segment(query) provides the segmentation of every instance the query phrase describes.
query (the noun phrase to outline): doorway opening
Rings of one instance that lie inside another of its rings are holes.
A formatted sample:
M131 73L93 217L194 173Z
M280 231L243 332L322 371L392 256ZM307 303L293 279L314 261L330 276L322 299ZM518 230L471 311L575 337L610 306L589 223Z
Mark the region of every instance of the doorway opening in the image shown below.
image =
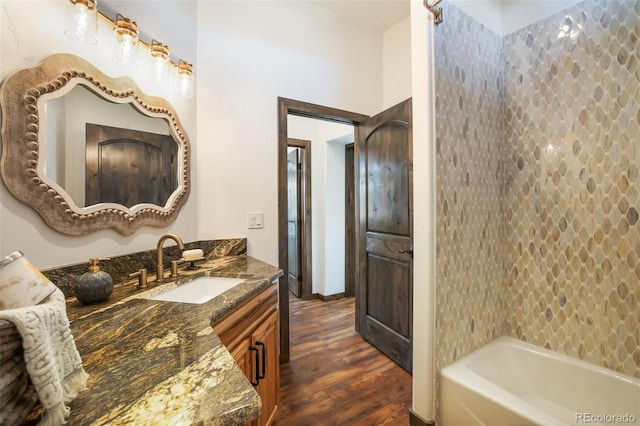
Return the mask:
M287 274L290 293L299 298L308 299L313 298L312 275L312 232L311 225L312 221L311 196L311 141L300 139L288 138L287 157L287 238L288 266Z
M278 226L279 267L286 273L279 280L280 297L279 301L280 315L280 359L281 363L288 362L290 357L289 334L289 226L288 219L289 214L288 191L288 154L290 137L288 120L290 116L311 118L324 121L354 126L354 132L360 123L366 120L368 116L351 112L309 103L282 98L278 98ZM341 141L340 147L334 149L341 149L344 158L345 142ZM344 240L340 242L342 249L346 248ZM344 168L341 177L345 178Z
M295 293L301 264L288 262L300 259L299 250L292 254L288 243L303 235L295 220L291 230L289 216L296 216L300 210L289 206L289 188L297 188L296 177L299 151L289 152L289 141L297 119L318 123L330 122L339 126L347 125L350 130L342 135L323 133L321 150L314 152L328 159L322 167L324 174L319 180L314 177L314 185L319 181L340 181L339 190L331 191L321 186L319 192L326 196L311 208L316 210L314 220L340 224L329 233L326 226L312 227L312 232L322 228L310 240L323 239L320 249L313 248L312 268L314 272L312 294L330 295L319 299L330 300L346 295L347 250L355 255L350 270L354 272L355 314L355 330L366 340L408 371L412 370L413 241L411 99L406 100L372 117L308 103L278 98L278 232L279 266L285 273L279 280L280 336L280 361L285 364L290 358L289 331L289 310L290 280ZM352 174L344 167L348 143L354 143ZM348 192L345 181L354 182L353 205L347 208ZM350 226L353 232L352 247L347 242L345 228ZM292 164L292 180L288 177L288 163ZM348 216L353 216L353 223L347 224ZM340 171L330 168L340 163Z
M289 290L292 295L306 300L315 298L327 301L345 297L345 240L346 216L350 216L349 225L353 227L355 208L347 211L345 207L346 168L354 168L353 162L347 163L345 155L345 145L352 144L355 139L354 125L339 123L308 117L289 115L287 119L289 144L287 157L288 177L287 197L288 217L287 227L288 237L288 270ZM310 169L306 164L313 164L311 174ZM302 182L307 182L303 191ZM304 152L305 158L300 157Z

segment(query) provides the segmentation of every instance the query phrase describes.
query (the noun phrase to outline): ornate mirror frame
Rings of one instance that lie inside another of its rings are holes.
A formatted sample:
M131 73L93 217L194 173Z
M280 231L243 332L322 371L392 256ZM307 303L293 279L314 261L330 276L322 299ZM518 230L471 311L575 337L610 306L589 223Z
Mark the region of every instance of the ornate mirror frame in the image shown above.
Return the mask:
M8 76L0 85L1 129L2 154L0 160L0 171L6 187L17 199L35 209L49 226L59 232L69 235L83 235L106 228L113 228L122 234L130 235L143 225L163 227L175 221L190 192L190 178L189 169L190 145L188 137L173 106L164 99L147 95L128 77L111 78L80 57L69 54L55 54L46 58L37 66L18 71ZM164 119L168 123L171 134L179 146L178 155L182 160L178 165L178 186L164 206L145 203L129 207L113 203L101 203L86 207L78 207L66 191L44 173L46 142L41 134L46 125L39 100L54 97L57 91L67 92L78 84L82 84L92 92L106 101L122 104L128 104L145 116Z

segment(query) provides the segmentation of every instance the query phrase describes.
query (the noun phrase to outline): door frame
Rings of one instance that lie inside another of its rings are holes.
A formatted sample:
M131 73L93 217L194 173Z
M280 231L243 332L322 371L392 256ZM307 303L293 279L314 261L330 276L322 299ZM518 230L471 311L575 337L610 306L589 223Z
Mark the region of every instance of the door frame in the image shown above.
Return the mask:
M355 250L356 233L356 215L354 214L349 219L349 212L356 212L356 195L355 180L356 172L355 142L345 146L345 293L345 297L356 297L356 292L355 285L357 274L357 258Z
M279 281L280 349L280 363L288 363L290 358L289 298L287 265L288 267L287 218L287 162L288 128L287 118L289 114L304 117L352 125L356 136L358 124L364 121L370 116L301 101L278 97L277 101L278 127L278 212L278 250L279 266L284 272ZM356 240L356 253L358 245Z
M301 156L302 172L302 185L301 192L298 196L298 200L302 205L301 207L302 215L297 219L302 221L302 233L296 237L301 238L299 257L303 258L300 262L302 279L300 283L300 297L305 300L313 298L312 287L312 237L311 228L312 220L311 197L311 142L307 140L288 138L288 147L300 148L302 152Z

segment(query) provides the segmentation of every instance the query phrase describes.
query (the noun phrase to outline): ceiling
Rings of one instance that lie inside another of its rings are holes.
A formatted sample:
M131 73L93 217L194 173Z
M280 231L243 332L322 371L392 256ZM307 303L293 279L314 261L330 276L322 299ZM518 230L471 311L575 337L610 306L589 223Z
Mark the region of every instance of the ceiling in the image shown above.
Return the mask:
M410 5L409 0L310 0L310 3L329 10L359 25L383 32L387 30L410 15Z

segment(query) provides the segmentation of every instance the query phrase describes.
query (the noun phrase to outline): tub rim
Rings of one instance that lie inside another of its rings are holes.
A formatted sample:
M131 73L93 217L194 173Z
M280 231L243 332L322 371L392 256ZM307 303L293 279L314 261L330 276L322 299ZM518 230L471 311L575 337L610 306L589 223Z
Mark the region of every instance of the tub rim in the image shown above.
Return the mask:
M439 398L443 397L442 388L446 381L461 385L469 391L536 424L543 424L551 426L567 425L565 422L525 399L499 386L473 369L470 365L477 356L493 350L498 346L506 346L531 353L555 361L566 362L594 373L602 374L627 383L635 387L640 391L640 379L620 373L592 363L521 340L508 336L502 336L469 353L452 363L442 368L440 372L440 387Z

